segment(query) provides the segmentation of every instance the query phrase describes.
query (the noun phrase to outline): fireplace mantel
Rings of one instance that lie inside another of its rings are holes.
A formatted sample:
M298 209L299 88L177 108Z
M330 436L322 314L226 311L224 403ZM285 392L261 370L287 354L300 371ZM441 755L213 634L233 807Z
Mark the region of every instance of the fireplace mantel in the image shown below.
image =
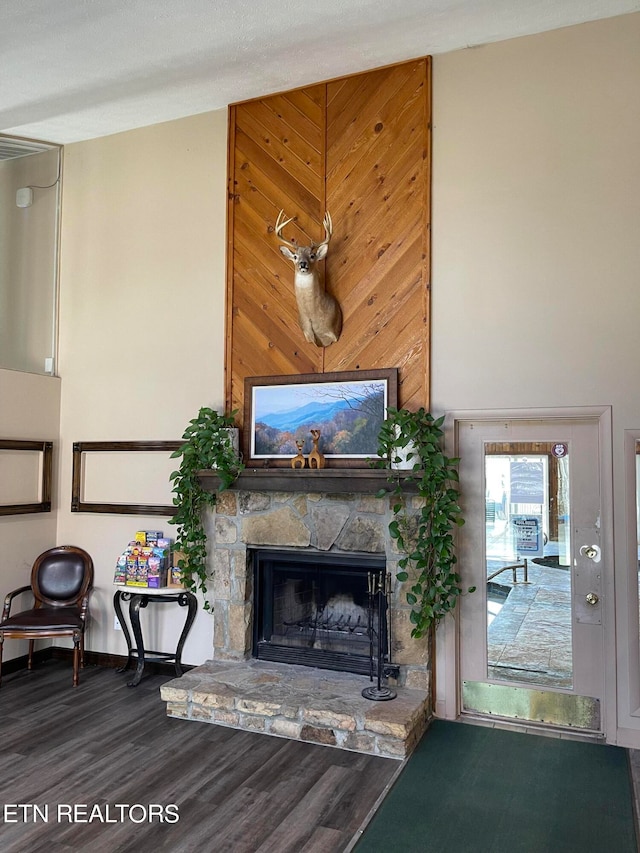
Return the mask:
M411 480L412 471L395 471L390 482L388 470L374 469L299 469L273 468L257 469L253 468L244 470L229 488L236 490L264 492L291 492L337 494L357 493L376 494L383 490L390 493L395 490L396 480L402 484L403 491L416 493L417 489L415 481ZM220 482L215 470L204 470L198 473L202 487L210 491L218 491Z

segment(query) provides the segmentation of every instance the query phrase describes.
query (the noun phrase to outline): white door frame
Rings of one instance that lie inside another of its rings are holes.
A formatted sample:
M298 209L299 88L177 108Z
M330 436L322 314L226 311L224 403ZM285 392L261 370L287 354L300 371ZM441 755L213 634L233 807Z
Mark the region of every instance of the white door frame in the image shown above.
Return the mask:
M459 422L489 422L503 419L513 421L584 419L588 418L598 421L601 500L601 544L604 566L608 567L603 580L604 606L603 610L604 632L604 656L605 664L602 718L603 731L607 742L616 742L616 663L615 598L613 546L612 433L612 411L610 406L589 406L546 409L455 410L447 413L445 420L445 445L448 456L457 456ZM441 622L436 635L435 664L435 711L437 718L456 719L460 714L459 609Z
M638 478L636 474L636 441L640 441L640 429L624 429L624 475L625 481L624 540L616 545L620 562L624 562L625 573L620 572L620 580L617 586L617 622L618 644L617 664L619 669L618 692L618 721L617 744L637 749L640 748L640 634L638 600Z

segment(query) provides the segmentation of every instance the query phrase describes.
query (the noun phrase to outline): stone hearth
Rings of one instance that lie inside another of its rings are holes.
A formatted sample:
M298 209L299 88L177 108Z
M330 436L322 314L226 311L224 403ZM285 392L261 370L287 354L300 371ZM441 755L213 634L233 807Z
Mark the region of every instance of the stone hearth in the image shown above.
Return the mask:
M364 752L402 758L413 748L431 715L430 658L428 642L411 639L410 611L401 585L395 580L399 553L388 532L393 497L365 494L307 493L292 491L255 491L230 489L219 494L215 510L207 518L214 615L213 660L164 686L162 693L170 715L323 743ZM361 690L370 684L368 677L252 659L253 633L253 580L252 551L254 547L298 550L325 553L385 555L387 570L393 579L388 615L391 645L391 662L398 666L398 679L392 683L399 696L391 701L377 702L361 698ZM406 495L409 505L419 506L417 495Z
M244 662L209 662L162 686L161 695L170 716L216 724L403 760L411 752L425 730L428 718L428 698L425 691L400 687L396 700L377 702L361 697L361 690L370 684L368 677L299 666L253 660Z

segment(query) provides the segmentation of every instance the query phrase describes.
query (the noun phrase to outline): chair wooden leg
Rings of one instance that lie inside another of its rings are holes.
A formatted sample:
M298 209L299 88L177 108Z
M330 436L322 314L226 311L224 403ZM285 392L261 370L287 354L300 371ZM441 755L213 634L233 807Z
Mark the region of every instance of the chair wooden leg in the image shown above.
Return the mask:
M85 662L84 657L85 653L84 640L84 631L80 637L80 667L84 669Z
M33 664L34 639L29 641L28 664L28 670L32 670Z
M79 639L74 638L73 663L73 686L77 688L79 681L79 664L80 656Z

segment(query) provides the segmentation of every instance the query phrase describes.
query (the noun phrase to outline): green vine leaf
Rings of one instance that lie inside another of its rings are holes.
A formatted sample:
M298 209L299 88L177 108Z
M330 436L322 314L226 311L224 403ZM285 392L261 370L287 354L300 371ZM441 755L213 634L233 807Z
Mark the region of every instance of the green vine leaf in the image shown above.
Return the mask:
M220 492L230 486L244 468L233 446L229 430L234 427L236 412L221 414L210 408L202 407L196 418L191 419L182 436L185 442L171 457L182 458L178 470L172 472L169 478L172 484L173 504L177 509L170 522L177 527L175 548L181 554L177 564L181 571L185 588L193 592L202 591L204 598L204 609L211 612L212 608L206 596L211 579L207 570L207 538L204 526L204 509L215 506L217 494L204 489L199 482L199 472L204 469L216 468L221 483Z
M405 481L416 483L421 502L418 510L407 505L402 490L402 481L389 470L388 481L394 484L392 509L394 516L389 525L389 532L404 555L398 562L400 570L395 577L404 584L413 576L411 588L404 593L411 608L412 637L420 639L447 614L454 609L462 590L460 577L454 570L456 562L453 531L465 524L459 504L457 458L447 458L442 448L444 417L435 418L423 408L413 413L405 409L389 408L378 435L378 458L370 461L371 466L390 469L392 462L398 459L398 450L412 443L411 459L414 467ZM466 591L475 592L475 586Z

